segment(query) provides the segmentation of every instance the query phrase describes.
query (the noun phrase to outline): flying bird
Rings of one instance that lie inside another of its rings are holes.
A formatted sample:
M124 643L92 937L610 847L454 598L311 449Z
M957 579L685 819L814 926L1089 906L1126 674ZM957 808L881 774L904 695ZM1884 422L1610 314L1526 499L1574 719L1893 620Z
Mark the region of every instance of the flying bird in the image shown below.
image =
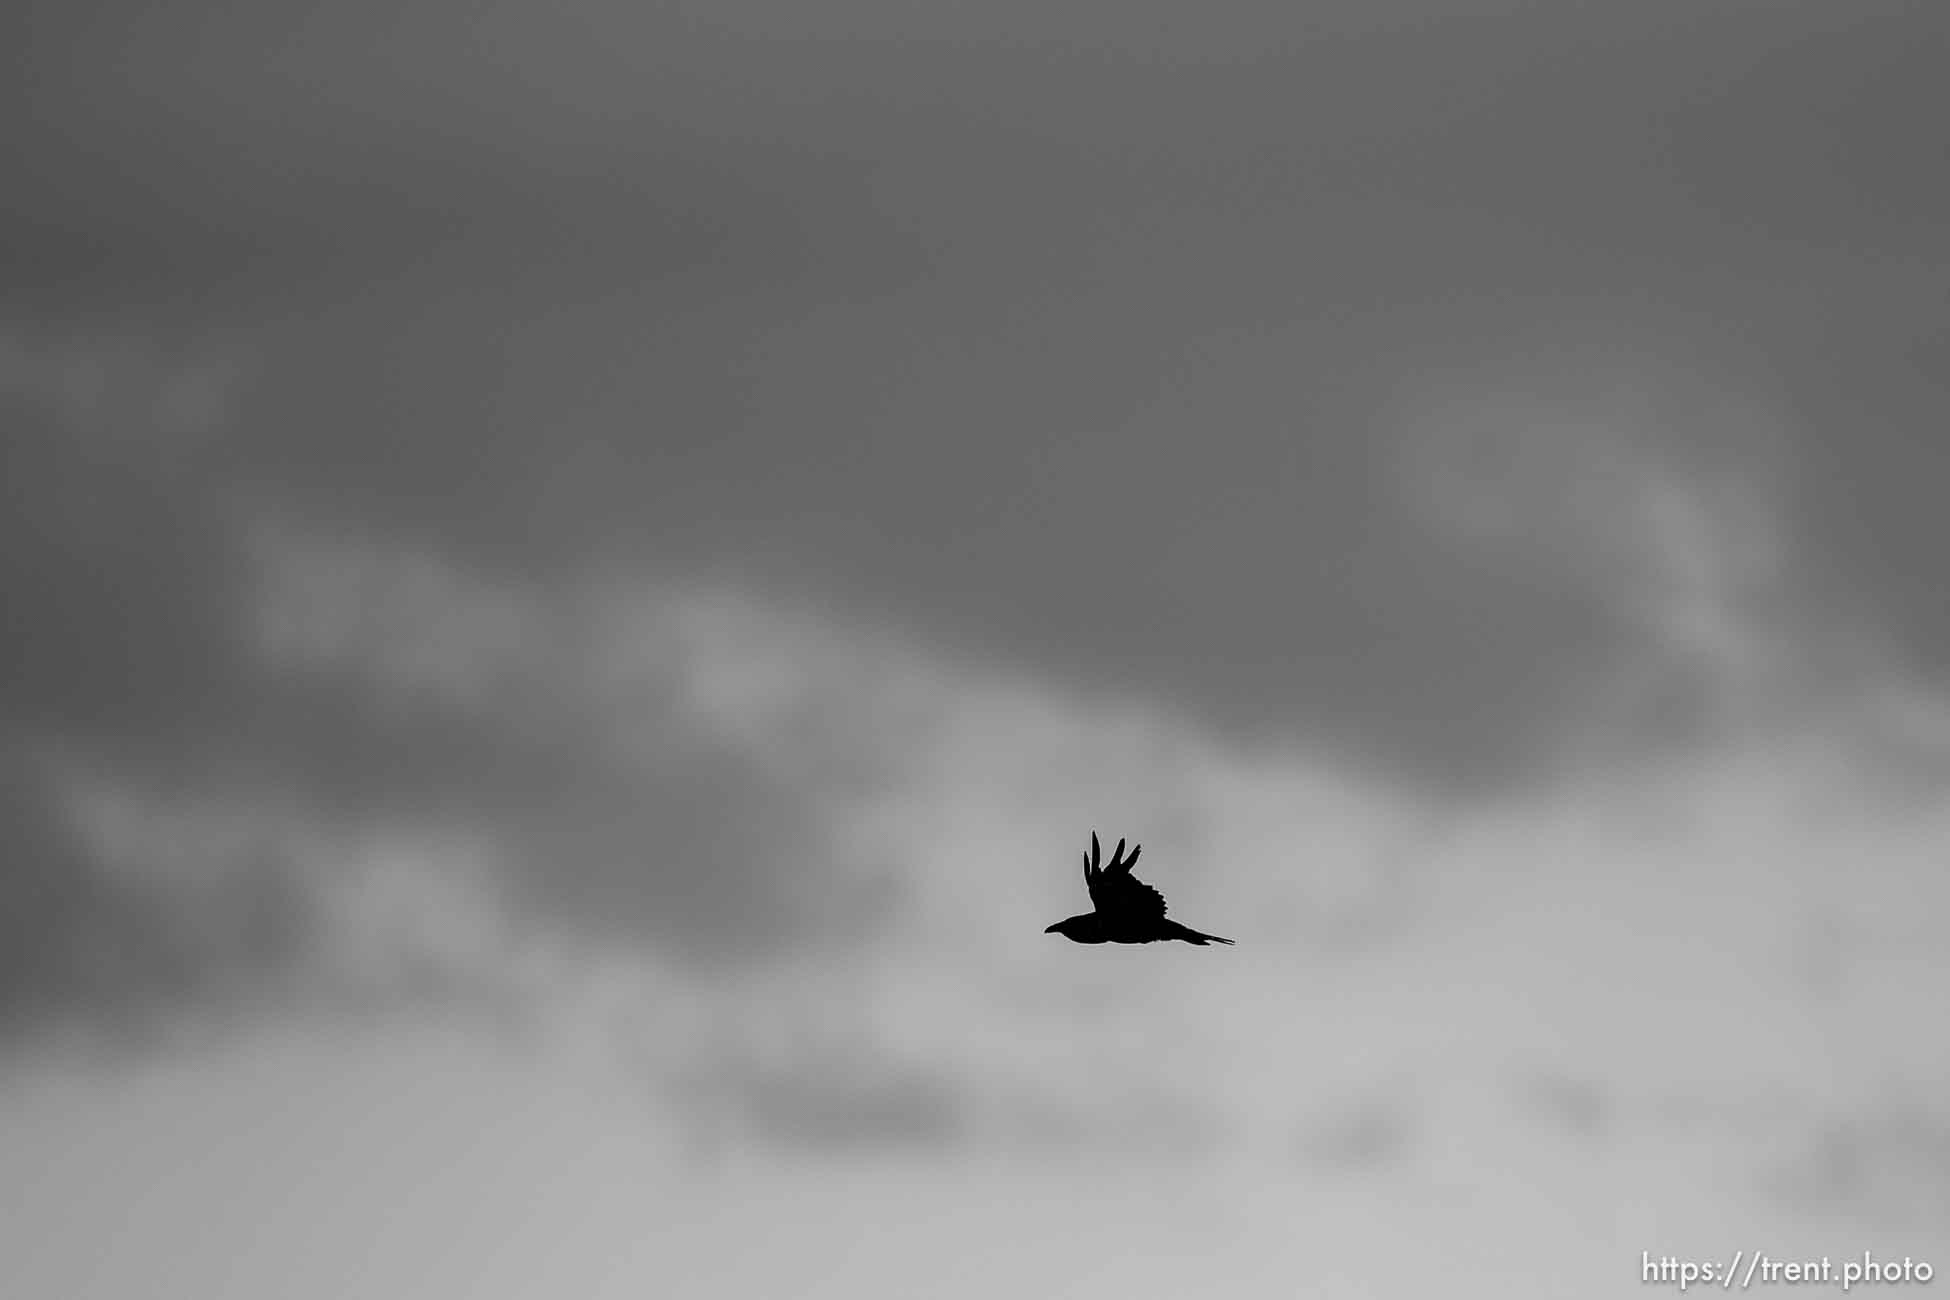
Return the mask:
M1081 944L1141 944L1177 939L1201 947L1213 942L1230 945L1235 941L1199 932L1166 917L1167 904L1159 890L1136 879L1130 872L1142 849L1134 845L1126 858L1124 840L1120 838L1108 867L1101 864L1101 845L1093 830L1090 850L1085 853L1083 875L1094 911L1072 916L1047 927L1044 933L1055 933Z

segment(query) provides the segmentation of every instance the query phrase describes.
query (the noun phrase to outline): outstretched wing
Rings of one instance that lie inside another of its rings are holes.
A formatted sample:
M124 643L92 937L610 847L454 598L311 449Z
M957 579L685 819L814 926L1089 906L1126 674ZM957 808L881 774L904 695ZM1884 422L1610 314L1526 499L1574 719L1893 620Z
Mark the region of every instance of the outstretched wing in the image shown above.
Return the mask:
M1135 878L1130 872L1141 851L1141 846L1134 846L1126 858L1124 840L1120 839L1107 866L1101 865L1101 845L1093 830L1091 848L1084 856L1084 878L1093 906L1098 913L1113 917L1161 918L1166 915L1167 903L1159 891Z

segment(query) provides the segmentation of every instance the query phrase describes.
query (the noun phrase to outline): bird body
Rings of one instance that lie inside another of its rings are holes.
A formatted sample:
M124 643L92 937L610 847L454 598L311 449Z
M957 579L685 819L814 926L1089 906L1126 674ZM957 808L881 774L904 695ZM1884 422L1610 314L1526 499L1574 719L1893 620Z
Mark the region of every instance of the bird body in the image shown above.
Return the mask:
M1166 917L1167 905L1160 891L1136 879L1130 871L1142 848L1135 845L1126 857L1124 840L1120 839L1107 866L1101 863L1101 844L1093 831L1090 850L1084 854L1083 876L1094 908L1092 912L1071 916L1046 928L1045 933L1056 933L1079 944L1138 944L1177 940L1200 946L1215 943L1231 945L1234 941L1197 931Z

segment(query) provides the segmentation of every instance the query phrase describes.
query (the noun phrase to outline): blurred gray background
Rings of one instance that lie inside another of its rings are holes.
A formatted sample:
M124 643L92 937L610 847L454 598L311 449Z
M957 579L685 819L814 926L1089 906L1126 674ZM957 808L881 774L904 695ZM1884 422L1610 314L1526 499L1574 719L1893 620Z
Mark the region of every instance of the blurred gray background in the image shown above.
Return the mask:
M1950 476L1950 12L1933 3L999 0L984 5L585 0L181 2L13 6L0 126L0 583L0 1293L40 1298L1643 1295L1640 1255L1949 1258L1950 528L1939 499ZM1238 948L1082 949L1041 931L1083 905L1077 855L1091 830L1137 839L1175 914Z

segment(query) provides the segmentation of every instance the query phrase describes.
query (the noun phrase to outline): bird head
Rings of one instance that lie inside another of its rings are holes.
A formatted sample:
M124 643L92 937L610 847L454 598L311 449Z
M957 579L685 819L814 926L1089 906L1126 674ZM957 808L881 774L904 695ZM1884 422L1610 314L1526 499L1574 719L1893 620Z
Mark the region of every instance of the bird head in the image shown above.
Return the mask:
M1090 914L1082 914L1066 918L1046 927L1044 933L1053 933L1074 939L1080 939L1094 926L1096 918Z

